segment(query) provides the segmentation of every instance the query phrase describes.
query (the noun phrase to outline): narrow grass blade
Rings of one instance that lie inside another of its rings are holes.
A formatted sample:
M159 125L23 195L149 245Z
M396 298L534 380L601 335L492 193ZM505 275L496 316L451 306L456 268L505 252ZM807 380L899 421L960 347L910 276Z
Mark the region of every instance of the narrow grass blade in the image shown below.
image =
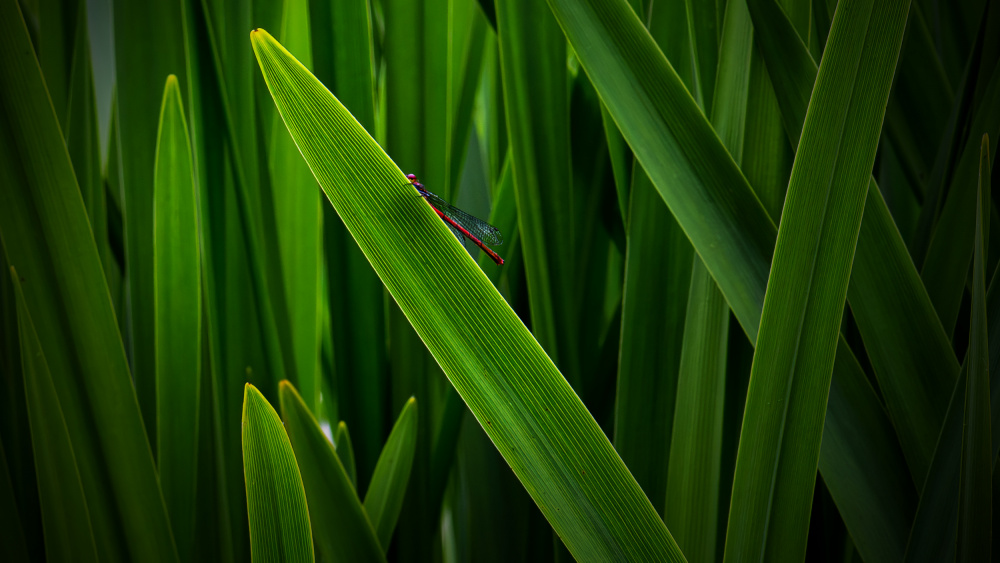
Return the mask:
M353 448L348 431L347 425L344 421L340 421L337 427L334 437L334 442L337 455L344 467L348 475L353 486L357 489L357 480Z
M201 554L210 559L241 561L249 558L249 541L239 424L242 405L242 389L246 380L261 382L260 374L267 371L261 337L262 329L256 309L235 193L233 148L228 141L224 106L214 68L214 57L187 57L188 73L189 125L198 185L200 253L202 257L204 338L202 352L208 355L208 363L203 366L203 390L210 387L211 393L202 393L201 405L210 400L211 418L202 418L199 427L213 434L212 460L207 460L204 450L199 451L199 464L214 464L216 475L209 488L216 497L214 510L210 515L199 509L196 542L207 547ZM189 53L213 53L210 25L200 0L189 0L182 4L185 20L184 32ZM229 23L237 27L241 21L236 13ZM208 503L207 495L198 494L199 503ZM215 552L206 543L206 537L218 548ZM200 481L197 487L204 492L204 482ZM214 527L207 519L218 518Z
M673 422L673 434L671 438L664 521L674 535L689 561L715 561L720 487L720 464L729 316L728 306L699 258L695 257L691 275L691 289L688 295L688 309L685 317L684 338L677 387L677 404Z
M659 518L591 416L545 354L440 219L404 185L404 176L334 97L265 32L258 30L250 36L265 78L289 130L331 202L413 326L558 533L577 558L645 557L658 560L681 560L681 556ZM423 234L419 241L413 239L414 232Z
M416 443L417 423L417 399L411 398L403 408L386 442L377 464L364 500L364 506L382 548L387 551L403 502L410 475Z
M803 558L825 413L837 344L837 338L857 238L886 103L904 28L909 1L886 3L846 2L838 6L807 114L792 171L769 280L754 359L734 481L725 559L735 561L761 557L774 561Z
M758 47L754 48L750 58L750 80L748 96L743 159L741 167L771 218L780 217L794 155L783 125L781 108L778 103L770 74ZM813 65L810 81L815 79L815 69ZM761 42L761 38L755 37L755 45Z
M51 373L74 448L100 557L110 559L173 560L177 557L150 447L146 438L102 265L64 141L31 45L29 34L16 3L0 3L0 84L0 159L0 230L7 259L23 279L24 298Z
M261 117L272 121L267 147L268 168L270 175L278 249L289 323L291 348L284 351L291 356L295 372L287 375L296 385L310 409L316 412L320 394L319 357L320 333L320 267L323 233L320 195L314 191L315 181L286 130L281 126L279 114L263 104ZM284 0L279 35L307 67L312 67L309 12L309 4L304 0Z
M462 177L471 130L473 108L480 80L489 23L474 0L451 0L448 11L450 34L448 45L448 72L446 148L448 193L457 194Z
M625 141L603 103L601 108L602 116L602 123L604 127L608 150L611 161L618 203L623 223L627 225L630 196L630 192L632 173L633 156Z
M314 560L313 545L307 502L302 480L290 442L280 419L274 409L254 386L248 383L245 387L242 429L243 458L251 543L251 554L254 561L269 561L310 562Z
M633 171L624 282L614 438L616 449L659 513L663 514L671 433L673 423L677 381L693 253L690 243L641 167L635 166Z
M16 270L12 267L9 273L13 279L17 302L25 391L32 434L33 451L38 479L38 488L46 545L46 559L53 561L97 561L98 557L85 496L71 441L54 383L26 303Z
M212 11L207 0L202 0L202 7L216 75L218 102L229 150L219 157L231 159L224 181L232 199L225 198L217 204L226 222L218 221L228 250L238 258L223 262L228 274L249 279L250 295L256 310L248 313L260 319L254 323L259 329L262 357L261 368L247 375L268 393L276 395L278 382L295 373L286 296L284 289L273 208L273 195L266 165L266 155L261 154L269 137L259 129L267 129L272 120L257 117L259 109L255 100L254 79L246 50L239 38L240 22L249 27L252 13L236 4L225 4L218 13ZM251 353L235 338L224 347L242 351L235 359L240 370L245 370L247 356L256 361L256 353ZM245 292L232 294L234 308L246 308ZM239 332L244 332L246 327L227 317ZM263 3L256 6L272 8L278 4ZM231 248L242 244L242 249Z
M694 257L693 262L678 382L676 411L671 439L664 522L672 532L689 560L710 562L716 559L722 447L730 308L699 257ZM753 31L745 1L731 0L726 5L719 56L718 74L710 108L713 126L738 163L742 158L749 86Z
M882 195L872 179L855 256L848 298L889 411L894 421L915 482L922 485L933 454L934 438L944 421L948 398L960 368L946 335L914 266Z
M154 316L157 423L157 458L161 484L181 558L188 559L192 556L198 461L197 457L201 374L202 310L197 199L190 141L177 79L171 74L166 80L160 114L153 188Z
M320 554L326 561L385 561L384 555L375 533L344 466L302 398L291 384L286 381L280 384L279 391L282 415L295 455L310 508L309 517Z
M991 154L988 134L982 136L979 163L979 179L976 192L975 247L972 275L972 302L968 372L965 400L958 512L957 562L990 560L992 536L992 476L993 464L990 416L990 365L986 311L986 297L984 264L987 251L989 210L986 205L991 199L990 182Z
M153 232L153 178L158 112L162 96L162 84L170 73L179 76L182 89L186 86L181 14L178 3L123 1L113 3L119 147L122 169L121 179L127 275L127 323L122 329L129 331L130 359L136 392L149 439L155 450L156 426L154 317Z

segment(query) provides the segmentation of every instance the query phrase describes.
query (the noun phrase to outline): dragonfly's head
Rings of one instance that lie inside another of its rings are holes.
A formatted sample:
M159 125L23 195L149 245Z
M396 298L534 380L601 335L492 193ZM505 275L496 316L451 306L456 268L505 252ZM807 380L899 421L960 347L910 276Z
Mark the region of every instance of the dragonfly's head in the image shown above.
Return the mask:
M413 174L407 174L406 177L412 185L421 190L423 190L423 185L418 181L417 177Z

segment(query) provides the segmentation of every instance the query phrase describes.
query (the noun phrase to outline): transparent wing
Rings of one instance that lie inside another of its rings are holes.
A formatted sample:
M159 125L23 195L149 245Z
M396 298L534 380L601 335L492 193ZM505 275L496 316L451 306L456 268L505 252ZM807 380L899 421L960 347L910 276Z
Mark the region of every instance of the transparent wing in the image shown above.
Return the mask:
M449 204L439 197L429 192L424 191L421 195L426 198L429 203L443 214L458 223L472 235L488 245L501 245L503 241L502 235L496 227ZM456 229L452 228L459 240L464 242L464 238Z

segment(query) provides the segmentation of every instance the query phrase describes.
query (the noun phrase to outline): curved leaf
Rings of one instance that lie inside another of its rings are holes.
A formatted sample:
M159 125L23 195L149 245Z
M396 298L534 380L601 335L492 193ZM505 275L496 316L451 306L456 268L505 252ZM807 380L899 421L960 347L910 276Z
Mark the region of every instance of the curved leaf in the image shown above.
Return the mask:
M337 455L346 470L352 484L356 490L357 486L355 460L354 453L347 426L344 421L340 421L337 427L334 437L334 444Z
M404 406L385 444L377 464L364 500L364 507L373 526L383 550L387 550L404 500L416 445L418 420L416 399L411 397Z
M675 71L631 8L623 0L549 0L549 5L599 95L643 168L704 262L751 341L755 342L775 239L776 228L739 169Z
M644 558L668 561L683 559L656 513L592 417L535 340L446 227L408 185L402 172L333 96L267 33L259 29L250 35L266 82L289 130L329 199L400 307L471 410L572 553L579 559L612 558Z
M349 477L333 448L297 390L287 380L278 384L282 415L295 453L310 507L310 519L321 555L327 561L385 561L384 555L374 531Z
M242 437L244 470L251 544L251 556L254 561L279 562L310 562L314 560L313 545L306 496L294 453L281 421L273 408L254 386L246 383L244 395L242 425Z

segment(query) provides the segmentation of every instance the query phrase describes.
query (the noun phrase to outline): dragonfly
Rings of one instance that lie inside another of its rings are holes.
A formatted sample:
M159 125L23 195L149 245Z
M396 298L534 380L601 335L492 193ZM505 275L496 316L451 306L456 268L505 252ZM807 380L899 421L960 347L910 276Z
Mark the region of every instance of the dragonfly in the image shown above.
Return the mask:
M498 265L504 265L504 260L486 245L499 245L503 243L502 235L497 228L478 218L471 215L448 203L438 196L428 191L414 174L407 174L407 178L436 213L445 223L463 245L466 239L470 240L491 258Z

